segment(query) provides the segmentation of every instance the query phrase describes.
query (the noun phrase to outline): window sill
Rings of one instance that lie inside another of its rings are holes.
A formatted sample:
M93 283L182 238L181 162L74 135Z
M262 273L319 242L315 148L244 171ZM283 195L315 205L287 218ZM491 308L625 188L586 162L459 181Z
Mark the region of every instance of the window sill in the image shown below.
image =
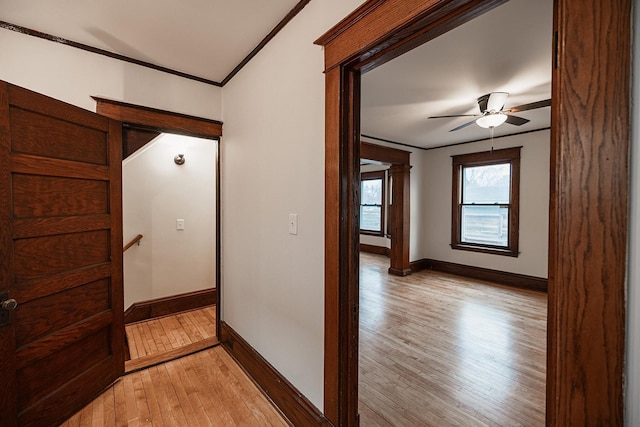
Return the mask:
M360 230L360 234L365 235L375 236L380 237L385 237L384 233L375 231Z
M504 256L515 257L519 257L519 251L516 250L514 251L507 248L490 247L484 246L479 246L468 244L462 244L458 243L456 244L450 244L451 248L455 250L462 250Z

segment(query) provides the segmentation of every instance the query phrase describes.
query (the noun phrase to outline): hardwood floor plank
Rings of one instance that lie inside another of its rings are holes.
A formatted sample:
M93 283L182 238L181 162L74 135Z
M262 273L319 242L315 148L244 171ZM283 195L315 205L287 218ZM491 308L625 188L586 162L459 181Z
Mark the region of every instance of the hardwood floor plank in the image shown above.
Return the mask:
M153 354L139 358L130 360L125 362L125 372L129 373L143 368L170 361L202 350L219 344L218 338L214 337L199 341L161 353Z
M221 419L222 425L234 425L235 423L232 418L230 408L228 404L229 401L226 396L225 385L226 384L218 373L223 363L219 356L220 352L206 351L208 352L194 355L196 363L190 363L186 371L193 373L189 377L193 385L204 383L209 384L210 389L216 391L215 395L211 394L199 394L200 400L206 403L207 412L212 420L216 417ZM188 363L185 359L179 359L184 366Z
M148 407L149 411L149 415L154 427L161 427L165 425L162 418L161 411L159 406L157 393L152 381L149 370L144 370L140 372L139 376L143 386Z
M218 342L214 339L216 331L215 323L215 305L190 311L148 320L136 323L128 324L125 328L130 351L130 358L126 363L126 372L130 372L139 368L166 361L200 350ZM206 341L207 345L202 344Z
M198 352L125 375L89 405L61 425L67 427L85 425L110 427L151 426L288 426L282 416L221 346L207 347L218 342L215 336L215 306L183 313L179 321L176 316L152 319L154 323L127 324L126 331L133 358L127 364L156 360L167 354L177 354L194 349Z
M215 325L216 321L216 307L215 305L213 306L207 307L203 310L200 311L201 315L204 316L209 319L209 323ZM215 333L215 329L213 332Z
M127 376L122 379L124 390L124 394L126 417L126 421L127 425L137 424L139 415L137 404L135 397L135 391L133 385L133 380L131 376Z
M152 425L151 421L150 411L148 401L141 377L140 375L135 375L130 377L132 382L135 398L135 403L138 421L140 426L148 426Z
M215 336L216 332L215 327L216 322L215 313L216 315L215 309L216 310L215 306L211 306L201 310L193 310L194 322L202 334L205 338L209 338Z
M184 313L180 313L176 316L176 320L181 324L182 330L188 337L191 343L201 340L204 338L202 334L194 324L191 311Z
M188 344L191 342L188 336L184 332L180 324L175 316L170 316L165 319L165 324L167 328L169 335L174 338L171 340L172 344L172 348L177 348Z
M125 336L126 348L125 353L126 351L125 359L128 360L132 358L137 358L138 356L136 344L133 338L133 325L125 325Z
M94 400L96 401L93 407L92 416L92 420L91 427L104 427L104 420L103 418L105 393Z
M154 336L152 329L156 330L156 323L155 319L148 322L144 322L140 324L140 327L143 332L143 334L145 341L145 349L147 349L146 355L154 354L165 350L161 343L157 343Z
M115 415L115 398L113 390L115 388L111 387L101 396L99 396L103 398L103 407L102 420L103 418L102 426L106 427L111 426L116 424Z
M132 358L136 357L140 357L145 356L146 352L144 348L144 343L143 339L140 334L139 328L137 324L135 324L125 328L125 330L129 338L128 339L130 343L130 350Z
M93 409L88 406L82 409L80 416L80 421L79 426L82 427L91 427L93 422Z
M143 322L138 325L140 333L141 339L143 340L143 344L145 355L149 355L158 352L158 349L154 342L150 327L150 323L154 323L154 319L149 322Z
M230 365L226 363L223 359L227 352L217 354L220 365L224 368L216 372L217 376L222 378L222 383L229 385L221 389L221 399L225 402L230 402L237 401L241 402L230 415L234 425L242 426L247 425L252 425L252 417L247 408L244 399L245 395L241 393L238 387L238 383L231 374L230 369Z
M229 375L233 378L234 390L237 390L237 395L251 397L248 399L244 399L243 402L252 417L254 425L263 425L267 426L279 420L280 416L272 405L265 400L261 398L262 394L256 387L254 383L250 380L242 370L233 360L230 355L226 353L220 353L220 357L229 368Z
M546 295L430 271L425 271L405 277L387 275L388 257L361 253L360 296L360 412L362 425L488 425L531 426L544 425L546 362Z
M166 347L171 349L181 347L182 343L178 341L178 337L175 336L174 329L178 326L172 321L163 322L163 328L166 334L168 340L170 344L170 347Z
M122 378L114 384L113 388L114 398L115 420L116 426L121 427L127 426L127 418L126 403L124 389L124 384Z
M201 411L202 408L197 399L191 399L187 390L190 390L192 394L191 383L183 381L184 375L181 364L177 360L164 365L175 390L180 406L184 413L187 420L194 425L201 425L203 426L210 425L210 421L207 415L204 411ZM186 382L187 387L184 386Z
M133 326L135 333L133 340L134 340L137 353L139 357L143 357L148 354L148 350L146 340L144 334L143 324L141 323Z
M194 371L192 363L187 363L183 360L177 360L183 375L181 379L183 383L185 391L193 403L195 410L202 414L206 419L209 425L217 426L218 425L229 425L227 420L220 414L220 408L216 407L215 400L210 399L209 395L207 394L198 393L198 382L205 379L194 377ZM210 384L213 390L214 385Z
M155 369L156 373L160 379L164 390L163 394L166 394L168 404L164 408L163 418L165 419L165 423L172 425L188 425L188 420L184 408L181 406L179 397L177 393L175 385L171 380L166 364L162 364L157 366Z

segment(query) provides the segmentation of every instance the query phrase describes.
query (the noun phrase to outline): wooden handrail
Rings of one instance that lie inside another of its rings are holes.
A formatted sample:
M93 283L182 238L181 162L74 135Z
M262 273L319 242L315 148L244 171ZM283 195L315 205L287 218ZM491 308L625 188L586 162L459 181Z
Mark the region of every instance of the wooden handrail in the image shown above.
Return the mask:
M132 246L137 243L139 244L140 240L144 237L143 236L142 234L139 234L127 244L123 247L123 253L129 249Z

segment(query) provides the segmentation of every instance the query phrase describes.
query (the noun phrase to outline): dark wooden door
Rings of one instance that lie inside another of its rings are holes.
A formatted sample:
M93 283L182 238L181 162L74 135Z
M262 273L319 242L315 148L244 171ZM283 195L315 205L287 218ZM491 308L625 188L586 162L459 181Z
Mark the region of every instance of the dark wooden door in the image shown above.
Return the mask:
M89 402L124 371L121 194L121 126L118 122L4 82L0 82L0 289L17 302L17 308L9 312L10 322L0 328L0 425L41 426L59 423Z

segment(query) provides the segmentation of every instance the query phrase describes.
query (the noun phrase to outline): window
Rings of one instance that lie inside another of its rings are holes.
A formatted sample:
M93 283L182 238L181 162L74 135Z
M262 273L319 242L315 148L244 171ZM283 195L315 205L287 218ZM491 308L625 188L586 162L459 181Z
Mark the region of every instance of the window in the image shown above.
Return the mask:
M361 174L361 194L360 217L360 229L362 233L367 234L384 235L385 175L385 171L377 171L375 172L367 172Z
M497 254L518 257L518 248L520 147L454 156L453 155L452 230L451 248Z

